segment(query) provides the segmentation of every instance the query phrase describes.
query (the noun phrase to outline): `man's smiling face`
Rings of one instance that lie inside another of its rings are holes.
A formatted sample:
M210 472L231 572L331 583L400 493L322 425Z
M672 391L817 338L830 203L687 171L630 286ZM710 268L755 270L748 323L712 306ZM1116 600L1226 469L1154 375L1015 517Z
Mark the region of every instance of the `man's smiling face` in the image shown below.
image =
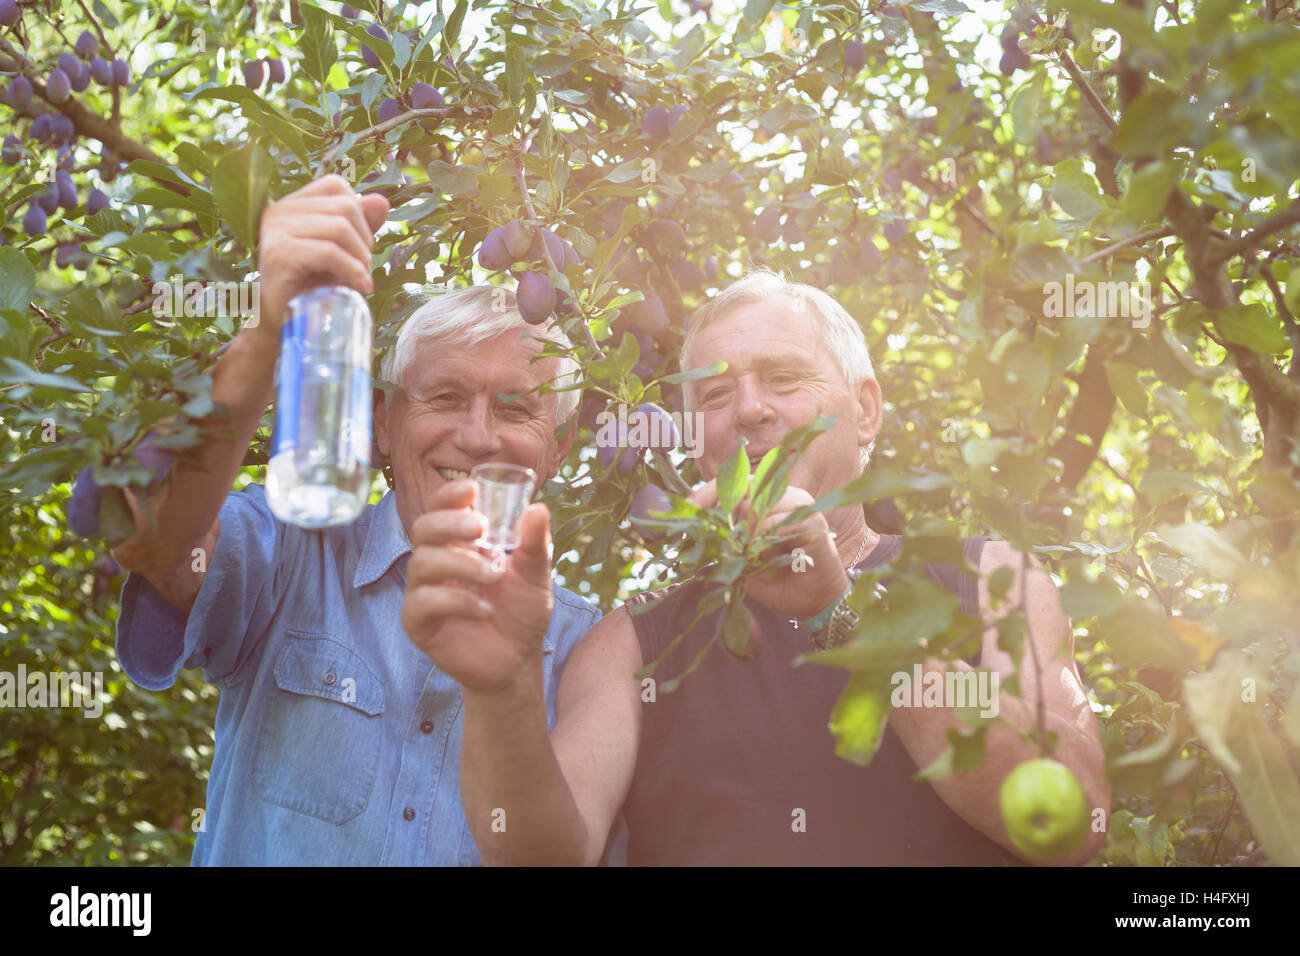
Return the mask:
M376 407L376 433L380 450L392 460L398 511L408 532L435 490L449 481L466 478L473 466L487 462L506 462L533 468L541 483L555 474L568 446L556 444L556 395L523 394L556 376L556 359L530 362L542 349L541 343L517 328L470 346L448 346L432 336L417 341L404 375L404 392L395 393L386 415L381 404ZM502 394L523 396L507 403Z
M881 424L880 389L872 378L851 389L835 358L822 342L822 321L810 306L778 293L758 302L739 305L704 327L692 341L689 358L690 368L703 368L721 359L729 366L722 374L692 382L693 409L701 414L703 452L697 463L707 478L715 477L723 461L733 454L741 437L746 438L752 463L781 441L791 429L811 423L818 414L836 413L836 424L809 446L792 471L790 484L818 497L845 484L860 474L860 449L875 439Z

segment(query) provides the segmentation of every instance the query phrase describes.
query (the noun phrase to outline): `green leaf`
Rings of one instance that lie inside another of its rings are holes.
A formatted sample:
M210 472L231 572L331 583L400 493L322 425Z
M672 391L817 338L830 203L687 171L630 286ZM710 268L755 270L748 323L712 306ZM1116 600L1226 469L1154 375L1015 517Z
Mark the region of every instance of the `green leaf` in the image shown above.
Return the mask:
M512 34L507 39L505 63L505 86L507 101L511 104L519 104L523 97L526 70L524 53L517 37Z
M830 730L836 741L836 755L858 766L865 767L869 765L878 750L886 728L889 714L890 686L887 674L868 671L858 671L853 674L835 706L830 718Z
M272 167L270 157L259 147L254 145L236 151L224 157L218 162L213 179L213 195L224 219L238 238L250 249L255 248L262 209L266 204Z
M775 4L775 0L747 0L736 35L737 42L742 42L749 39L766 19Z
M1095 179L1083 169L1082 162L1076 158L1060 163L1055 167L1051 191L1052 197L1061 208L1074 219L1085 220L1093 218L1105 209L1105 201L1101 190Z
M458 165L439 160L435 160L428 165L428 173L430 185L441 192L449 195L458 196L474 193L478 190L480 168L475 165Z
M1156 529L1155 534L1161 541L1180 552L1209 573L1232 582L1252 570L1252 563L1218 532L1202 524L1192 523L1179 526L1162 526Z
M35 271L25 255L12 246L0 247L0 309L12 309L24 314L27 310L36 286Z
M467 0L458 0L454 9L441 36L442 48L444 55L452 57L468 7Z
M1081 580L1065 582L1061 590L1061 599L1063 608L1068 616L1073 619L1092 617L1105 617L1117 611L1123 603L1124 596L1117 586L1107 578L1102 578L1096 581Z
M722 640L725 648L735 656L742 658L747 657L750 642L752 617L743 599L743 593L733 592L730 605L722 625Z
M1144 166L1134 174L1120 202L1120 209L1137 227L1159 215L1181 176L1181 168L1169 160L1160 160Z
M942 754L931 763L914 775L915 780L932 781L945 778L953 773L962 773L976 768L982 763L986 750L987 727L981 727L969 733L965 733L956 728L947 729L946 736L949 745Z
M77 380L65 376L41 372L14 359L6 357L0 360L0 385L25 384L40 387L45 387L74 392L93 392L91 387Z
M1274 863L1284 866L1300 866L1300 785L1280 741L1259 708L1268 691L1267 679L1246 653L1237 650L1221 652L1210 672L1188 676L1183 685L1183 695L1191 721L1216 760L1231 777L1252 830ZM1245 692L1253 681L1253 698Z
M718 508L730 516L748 491L750 479L749 463L745 451L746 445L742 439L733 455L724 462L719 471L716 481Z
M1118 611L1099 620L1091 629L1091 635L1109 645L1117 662L1125 666L1176 669L1191 667L1195 664L1195 653L1179 638L1162 609L1133 598Z
M311 4L300 3L300 8L305 24L305 30L299 47L303 54L303 65L308 74L324 87L331 68L337 59L338 52L332 24L328 14L318 7Z
M1280 317L1261 304L1256 303L1211 311L1210 315L1215 327L1226 341L1243 346L1261 354L1274 355L1290 349L1290 341L1281 325Z

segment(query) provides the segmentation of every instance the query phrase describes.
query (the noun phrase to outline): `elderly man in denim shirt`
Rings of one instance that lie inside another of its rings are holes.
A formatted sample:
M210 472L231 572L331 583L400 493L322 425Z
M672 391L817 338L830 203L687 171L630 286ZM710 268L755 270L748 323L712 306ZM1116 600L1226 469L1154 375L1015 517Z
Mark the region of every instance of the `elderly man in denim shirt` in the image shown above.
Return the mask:
M364 294L371 291L369 248L389 208L382 196L357 197L340 177L319 180L269 207L262 218L259 258L262 279L260 320L236 336L214 370L213 399L228 407L232 436L203 443L150 499L151 523L136 501L137 535L114 551L130 574L124 587L117 646L123 668L141 687L170 688L182 667L198 667L221 689L214 758L193 863L219 865L472 865L480 862L460 795L462 693L403 630L417 616L424 631L472 613L509 628L516 569L488 569L477 582L408 583L413 535L429 503L455 501L467 526L483 520L469 508L475 493L467 471L480 462L501 461L533 467L542 481L554 475L573 437L557 441L556 426L575 414L577 391L538 395L535 386L573 373L571 360L534 360L542 346L537 335L561 341L559 330L527 327L502 291L479 287L435 296L408 318L382 370L400 389L375 404L376 442L391 462L392 490L350 525L310 531L275 520L260 485L228 493L270 397L285 305L293 296L321 284L347 284ZM547 720L554 726L558 677L572 648L600 617L594 607L552 582L543 603L549 617L542 642Z

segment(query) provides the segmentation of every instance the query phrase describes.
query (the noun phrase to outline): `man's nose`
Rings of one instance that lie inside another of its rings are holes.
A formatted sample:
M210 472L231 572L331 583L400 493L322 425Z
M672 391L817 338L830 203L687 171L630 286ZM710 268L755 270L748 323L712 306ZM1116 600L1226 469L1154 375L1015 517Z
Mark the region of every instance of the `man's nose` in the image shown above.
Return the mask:
M737 382L735 398L734 419L738 430L752 429L769 424L775 419L774 412L760 383L754 377L744 376Z
M502 446L496 427L496 423L486 401L481 399L472 402L455 434L455 443L469 457L474 459L489 460L499 452Z

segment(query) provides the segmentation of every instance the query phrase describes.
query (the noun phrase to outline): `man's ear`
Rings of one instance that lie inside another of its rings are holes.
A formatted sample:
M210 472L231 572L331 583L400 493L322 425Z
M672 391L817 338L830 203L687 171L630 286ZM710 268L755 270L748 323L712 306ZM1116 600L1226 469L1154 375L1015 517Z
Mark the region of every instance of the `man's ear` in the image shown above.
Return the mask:
M868 377L861 382L857 388L857 396L860 406L860 412L858 418L858 435L859 445L865 448L878 437L883 425L883 398L879 382L873 377Z
M372 413L375 442L382 456L389 457L391 453L385 397L385 390L376 387L372 392Z

